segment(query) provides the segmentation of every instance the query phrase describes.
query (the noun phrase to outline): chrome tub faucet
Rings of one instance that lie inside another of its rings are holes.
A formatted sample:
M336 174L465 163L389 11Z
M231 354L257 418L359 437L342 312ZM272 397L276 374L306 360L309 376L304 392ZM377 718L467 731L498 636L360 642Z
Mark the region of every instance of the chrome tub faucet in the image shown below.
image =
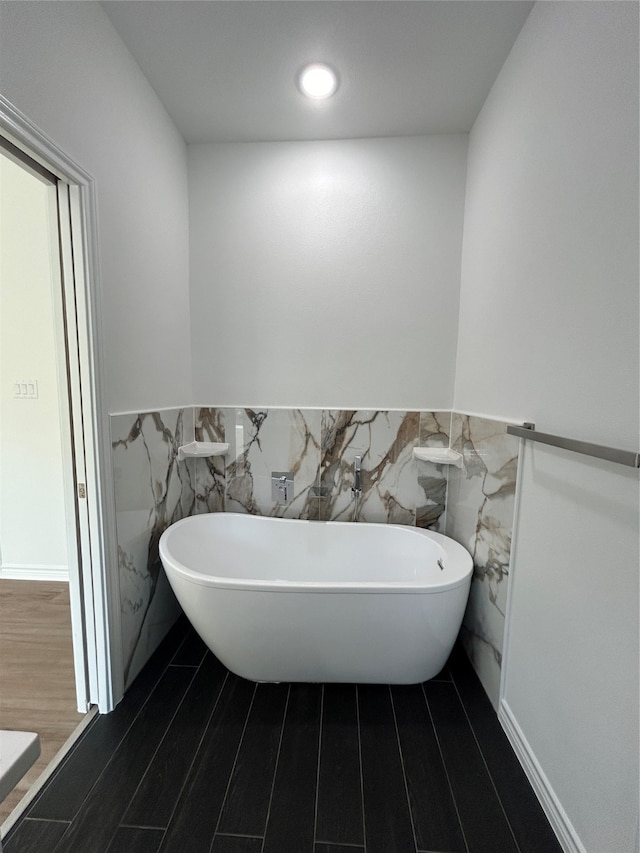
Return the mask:
M358 455L354 457L354 485L352 488L352 493L354 497L354 508L353 521L355 522L359 521L360 498L362 492L361 471L361 465L362 457Z
M356 455L354 459L354 486L352 491L359 494L362 492L361 479L361 464L362 458L360 455Z

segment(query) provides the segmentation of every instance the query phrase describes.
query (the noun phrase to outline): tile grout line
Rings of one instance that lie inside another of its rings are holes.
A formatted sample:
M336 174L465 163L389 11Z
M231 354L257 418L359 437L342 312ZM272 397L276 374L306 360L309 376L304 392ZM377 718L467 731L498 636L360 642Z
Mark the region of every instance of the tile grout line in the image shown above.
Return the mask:
M421 687L425 703L438 748L443 767L447 780L452 800L454 806L462 837L467 853L469 853L469 845L467 841L466 835L459 811L458 805L452 785L439 737L424 687L422 682Z
M158 853L160 853L166 837L166 834L170 826L183 793L186 787L199 752L210 725L212 718L228 680L229 672L227 671L215 702L205 725L187 772L176 798L174 806L164 831L162 840L158 849ZM203 661L207 658L205 654Z
M358 738L359 770L360 775L361 797L362 830L363 832L363 847L364 853L367 853L366 824L365 819L364 788L363 770L362 757L362 745L359 700L359 692L358 685L356 685L356 722Z
M291 688L290 683L287 688L287 696L282 720L281 729L277 752L269 801L265 823L263 842L261 848L261 853L264 853L264 848L266 843L268 826L270 815L272 802L280 756L281 748L288 709Z
M521 849L508 816L501 797L498 791L492 774L487 763L484 753L477 736L473 724L463 701L452 673L452 679L455 692L464 714L481 757L484 766L486 770L500 807L512 837L518 853L521 853Z
M34 822L53 823L70 824L72 821L64 819L44 818L33 817L29 818L25 817L24 820L29 820Z
M183 695L174 712L167 724L166 728L155 749L151 757L129 802L125 807L125 811L121 816L121 820L125 816L129 807L135 798L137 793L144 781L155 758L164 742L168 732L180 709L185 700L186 696L194 681L199 671L199 665L195 670L189 682L185 687ZM167 666L167 672L171 665ZM118 826L121 825L119 820Z
M80 745L98 720L99 714L95 704L61 747L65 754L57 753L24 795L17 806L7 817L4 822L0 820L0 838L5 839L10 838L13 831L21 821L26 819L31 810L33 805L40 797L60 770L65 767L71 755ZM20 811L2 835L2 829L19 807ZM68 820L64 819L52 819L64 822ZM29 819L40 819L33 816Z
M251 701L249 705L240 737L234 758L233 764L229 773L224 795L222 800L218 817L212 838L209 847L209 853L211 853L219 827L225 804L242 745L249 719L254 703L257 691L258 685L259 684L255 683Z
M264 836L257 835L253 835L238 833L222 832L217 834L220 838L238 838L258 840L262 841Z
M417 851L417 853L443 853L443 851L440 851L432 849L426 850L428 849L422 849Z
M322 744L323 719L324 711L324 703L325 685L321 684L321 691L320 715L319 726L319 733L317 753L316 781L314 811L313 838L313 845L314 851L317 841L317 828L318 806L318 799L320 772L320 768Z
M72 745L70 749L55 768L51 775L46 780L31 802L27 806L25 810L9 829L8 836L16 828L21 821L28 818L34 820L51 820L48 818L39 818L34 816L30 816L30 812L43 796L45 791L51 783L54 777L66 767L72 755L83 742L88 733L99 718L99 714L95 714L78 738ZM70 822L76 817L77 811L70 819L53 819L62 822Z
M414 846L417 853L418 847L413 814L406 775L406 771L400 738L395 707L393 699L393 693L391 685L387 685L388 689L393 718L397 744L400 760L405 792L407 806L409 814L414 842Z
M96 780L86 793L79 806L69 823L67 828L55 846L53 853L61 846L67 833L82 810L91 794L103 777L114 758L117 751L120 747L136 722L149 700L151 696L168 670L169 664L165 664L162 668L157 678L150 687L144 700L120 739L111 751L110 757L102 769Z

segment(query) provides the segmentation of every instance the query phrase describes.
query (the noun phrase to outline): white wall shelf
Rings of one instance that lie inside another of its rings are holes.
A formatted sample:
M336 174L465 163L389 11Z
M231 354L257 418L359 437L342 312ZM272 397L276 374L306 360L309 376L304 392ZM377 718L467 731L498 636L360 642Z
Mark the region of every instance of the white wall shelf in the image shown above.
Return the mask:
M211 442L199 442L195 441L178 448L178 460L181 461L188 457L209 457L225 455L229 448L229 443Z
M449 448L431 447L413 447L413 457L421 461L426 461L439 464L453 465L457 467L462 467L462 463L463 459L462 454Z

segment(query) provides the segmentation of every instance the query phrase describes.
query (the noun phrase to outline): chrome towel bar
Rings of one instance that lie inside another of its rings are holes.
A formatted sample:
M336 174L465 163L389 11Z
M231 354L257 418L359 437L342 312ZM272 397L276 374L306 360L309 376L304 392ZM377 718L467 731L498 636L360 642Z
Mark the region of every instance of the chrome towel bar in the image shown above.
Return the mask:
M521 426L507 425L507 433L517 437L538 442L613 462L630 467L640 468L640 453L628 451L545 433L536 430L534 424L526 423Z

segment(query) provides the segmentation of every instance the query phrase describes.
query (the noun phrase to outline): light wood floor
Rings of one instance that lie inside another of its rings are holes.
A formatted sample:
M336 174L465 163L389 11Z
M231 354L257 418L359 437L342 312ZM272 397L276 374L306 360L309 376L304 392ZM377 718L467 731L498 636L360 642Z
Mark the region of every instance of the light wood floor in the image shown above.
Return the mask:
M0 580L0 728L38 732L41 743L41 757L17 786L0 805L0 825L7 817L85 716L77 712L72 650L68 584L60 582Z

